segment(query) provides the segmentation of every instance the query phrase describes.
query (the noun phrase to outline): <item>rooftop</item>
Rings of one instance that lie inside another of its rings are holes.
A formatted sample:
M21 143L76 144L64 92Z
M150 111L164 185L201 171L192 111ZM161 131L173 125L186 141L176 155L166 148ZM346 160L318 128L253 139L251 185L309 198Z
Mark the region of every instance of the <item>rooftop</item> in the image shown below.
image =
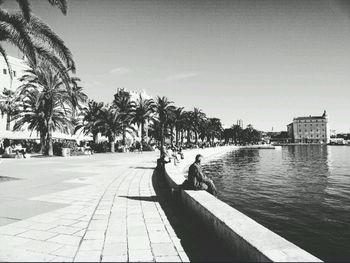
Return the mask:
M324 119L327 117L325 116L313 116L309 115L311 116L301 117L297 117L293 119L296 120L302 120L317 119Z
M304 120L319 119L326 119L327 117L326 111L325 110L321 116L316 116L308 115L310 116L298 117L292 119L294 120Z

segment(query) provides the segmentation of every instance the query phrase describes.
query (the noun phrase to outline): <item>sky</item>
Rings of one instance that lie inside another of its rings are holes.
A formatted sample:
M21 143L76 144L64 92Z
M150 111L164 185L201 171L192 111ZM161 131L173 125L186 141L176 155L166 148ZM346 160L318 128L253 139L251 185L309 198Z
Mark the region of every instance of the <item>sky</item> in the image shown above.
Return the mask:
M69 8L66 16L43 0L31 0L33 13L43 19L65 42L72 52L77 66L77 73L89 97L98 101L111 102L117 88L139 91L145 90L151 96L165 96L187 110L199 107L210 117L219 117L226 127L236 123L237 119L243 119L244 125L251 124L259 130L276 131L286 130L286 125L292 122L293 117L313 115L321 115L325 109L329 116L329 126L339 132L350 132L350 0L289 0L224 1L160 0L100 0L96 1L80 0L68 0ZM10 9L16 8L16 1L6 0L2 7ZM18 54L9 48L11 55Z

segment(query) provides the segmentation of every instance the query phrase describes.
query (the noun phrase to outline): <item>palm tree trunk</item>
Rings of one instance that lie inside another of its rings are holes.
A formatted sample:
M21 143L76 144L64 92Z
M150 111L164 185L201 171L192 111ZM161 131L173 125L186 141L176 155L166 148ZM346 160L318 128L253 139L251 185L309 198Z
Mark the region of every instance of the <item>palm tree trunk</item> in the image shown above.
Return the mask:
M195 144L198 144L198 133L199 132L195 131Z
M176 129L176 146L178 146L179 138L179 131L178 127L174 128Z
M126 146L126 128L124 125L123 130L123 136L122 140L123 146Z
M111 146L111 152L114 153L115 153L115 147L114 138L115 137L111 136L109 138L110 148Z
M184 136L184 130L181 130L181 146L183 144Z
M99 133L95 132L93 134L93 140L96 145L98 142L98 134Z
M52 132L49 130L47 134L47 143L46 141L47 149L47 153L45 153L49 156L53 156L53 145L52 136Z
M161 146L160 153L160 157L162 157L164 153L163 149L164 147L164 128L162 124L161 127L161 135L160 133L161 137L160 135L161 139Z
M40 132L40 140L41 148L40 152L41 154L45 154L46 150L45 135L43 132Z
M141 143L142 147L144 143L144 125L146 124L142 123L141 124Z
M8 130L9 132L10 128L11 117L9 113L5 114L7 115L6 128L7 132Z
M187 133L187 143L190 143L190 131L188 128Z
M171 147L173 147L173 141L174 137L173 132L173 126L170 126L170 134L171 138L170 136L171 143Z

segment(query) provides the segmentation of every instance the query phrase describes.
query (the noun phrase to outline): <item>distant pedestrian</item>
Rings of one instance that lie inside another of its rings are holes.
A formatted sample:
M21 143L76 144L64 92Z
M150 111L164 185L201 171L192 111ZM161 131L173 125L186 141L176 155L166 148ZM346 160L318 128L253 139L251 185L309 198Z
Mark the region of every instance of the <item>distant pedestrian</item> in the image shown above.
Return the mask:
M185 187L191 190L205 190L215 196L216 196L217 192L216 188L212 180L207 177L203 172L202 170L201 163L203 156L199 154L195 156L195 162L189 167L188 176L188 180L185 184Z
M168 152L165 147L164 145L162 149L161 147L161 158L160 156L161 161L163 164L170 163L171 161L171 159Z

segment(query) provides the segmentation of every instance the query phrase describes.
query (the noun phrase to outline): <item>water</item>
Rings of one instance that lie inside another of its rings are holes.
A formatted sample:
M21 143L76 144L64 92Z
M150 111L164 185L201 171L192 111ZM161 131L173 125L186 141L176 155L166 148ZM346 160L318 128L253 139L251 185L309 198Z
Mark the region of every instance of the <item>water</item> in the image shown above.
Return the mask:
M220 199L232 206L283 237L323 260L328 261L350 261L350 146L283 146L274 150L258 149L244 149L228 153L220 159L214 160L204 165L204 170L214 181L218 189Z

